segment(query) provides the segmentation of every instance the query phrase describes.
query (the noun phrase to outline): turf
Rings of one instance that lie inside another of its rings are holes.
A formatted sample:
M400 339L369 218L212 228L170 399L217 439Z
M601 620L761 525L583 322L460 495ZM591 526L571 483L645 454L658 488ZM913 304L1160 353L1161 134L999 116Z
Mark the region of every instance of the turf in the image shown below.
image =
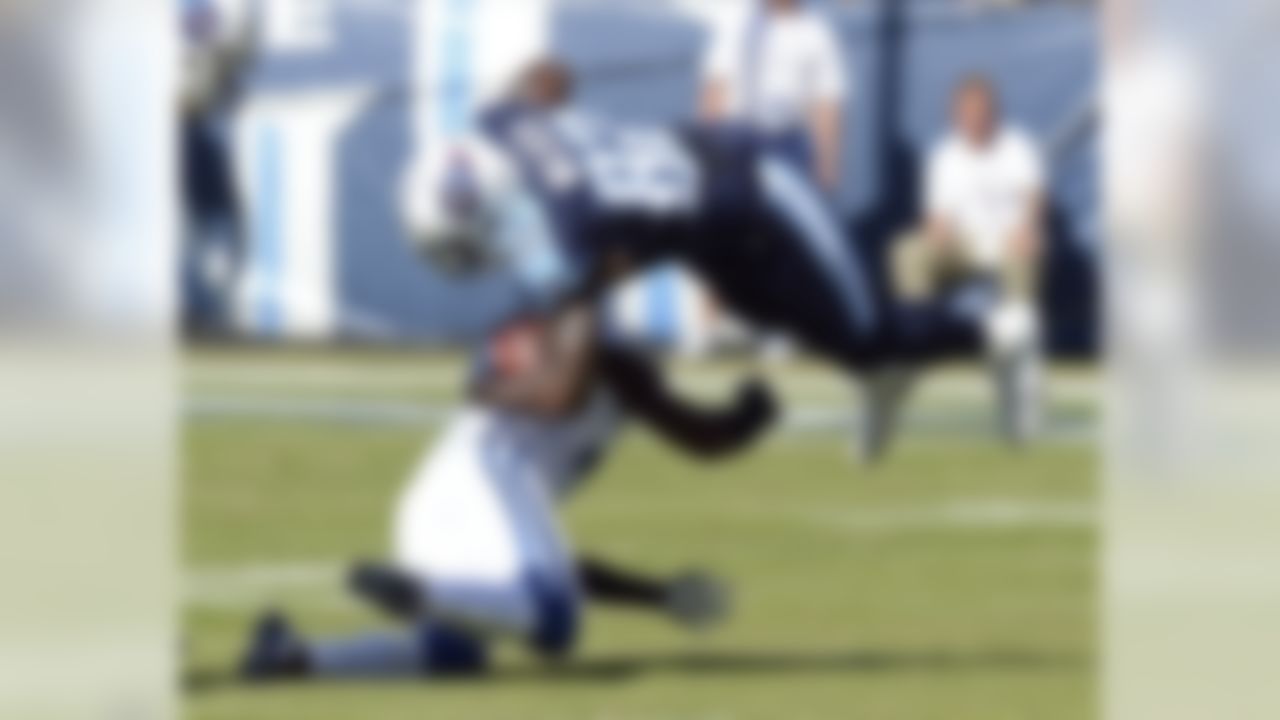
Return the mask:
M904 442L886 464L869 471L851 462L843 434L823 427L778 432L747 456L709 467L678 457L641 431L630 432L593 483L566 510L567 529L578 546L654 571L703 566L732 581L736 608L730 623L706 636L687 637L661 619L603 610L591 612L580 653L561 666L541 666L514 648L503 653L492 678L471 682L418 680L244 687L227 675L252 617L264 605L284 606L309 633L341 631L377 624L367 612L342 596L338 574L347 558L385 554L388 516L405 475L435 430L411 416L265 417L259 409L209 413L201 404L216 400L442 404L452 400L459 370L452 360L409 354L328 354L195 353L189 362L185 514L188 584L184 623L184 687L188 718L207 720L355 719L698 720L841 718L970 720L1080 719L1094 716L1095 550L1093 455L1086 433L1093 415L1087 370L1059 372L1059 385L1073 390L1055 402L1056 435L1040 447L1012 452L989 435L989 402L971 370L961 369L926 387L914 408ZM840 410L848 398L825 373L805 366L781 374L786 396L798 405ZM686 384L713 395L734 374L728 369L699 367L685 371Z

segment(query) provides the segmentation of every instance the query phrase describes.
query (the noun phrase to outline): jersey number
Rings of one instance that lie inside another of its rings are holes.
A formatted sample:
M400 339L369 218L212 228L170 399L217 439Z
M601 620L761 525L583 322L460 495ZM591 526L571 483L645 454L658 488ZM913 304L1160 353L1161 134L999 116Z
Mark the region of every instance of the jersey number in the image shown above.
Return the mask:
M570 137L580 159L586 176L598 200L607 207L658 212L690 211L697 206L700 182L696 165L673 136L661 131L631 128L604 127L595 125L579 127Z

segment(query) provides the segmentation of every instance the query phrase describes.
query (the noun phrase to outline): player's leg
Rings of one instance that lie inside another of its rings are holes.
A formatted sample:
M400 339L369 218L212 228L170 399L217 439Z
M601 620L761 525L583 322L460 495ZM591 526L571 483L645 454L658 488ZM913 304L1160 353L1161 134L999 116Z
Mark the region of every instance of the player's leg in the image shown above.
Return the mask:
M777 223L773 257L758 270L782 282L765 301L784 314L783 324L809 346L861 375L862 382L856 386L861 414L853 440L858 456L869 462L879 458L891 437L899 408L913 383L914 365L924 352L915 350L912 335L904 332L897 306L871 277L851 240L845 236L825 202L808 181L785 166L764 163L760 178L772 219Z
M896 238L890 248L889 265L892 302L885 304L891 308L892 316L888 322L897 325L893 332L902 337L926 337L933 332L933 310L936 306L938 290L953 260L947 247L932 241L921 231L912 231ZM864 463L875 463L886 453L897 433L898 422L907 398L915 383L917 374L913 363L890 363L872 372L862 387L862 415L857 447L858 456Z
M759 212L741 216L719 227L699 244L688 258L696 271L734 312L758 328L786 332L801 344L854 372L875 365L880 344L876 341L879 330L878 303L868 278L822 197L801 174L785 162L767 158L760 163L760 183L766 191Z
M398 509L395 533L395 567L416 589L408 608L445 625L469 629L483 636L503 636L524 640L541 653L558 654L569 650L577 636L580 596L572 559L558 525L553 500L520 432L496 413L476 409L455 424L405 494ZM405 602L393 599L392 606Z
M758 165L758 177L765 205L770 245L765 252L766 262L753 270L761 276L767 275L771 282L759 282L757 288L784 329L795 333L799 340L851 368L860 369L877 365L881 354L882 308L870 275L823 196L809 180L788 163L766 158Z
M555 522L551 500L542 481L523 472L533 464L521 461L516 437L487 411L473 410L455 420L420 465L396 511L394 563L360 563L351 574L353 590L403 623L404 627L312 642L302 638L281 615L269 615L259 623L242 667L249 678L314 675L331 677L474 673L485 669L485 643L492 637L513 637L548 655L566 652L577 638L579 595L574 568Z
M482 673L487 667L487 651L481 641L471 634L431 622L327 638L307 638L300 634L283 614L272 612L263 616L255 626L241 665L242 677L252 681L261 681L310 677L333 678L352 678L472 675Z
M917 381L920 362L953 345L962 345L958 338L968 333L956 325L967 325L962 313L948 313L942 306L940 291L968 267L963 244L957 239L939 242L918 229L896 238L890 249L890 296L886 323L892 326L887 335L895 338L900 347L914 348L914 352L906 352L902 361L889 363L873 372L863 387L862 418L858 448L859 458L871 464L884 456L896 436L898 423L907 399Z

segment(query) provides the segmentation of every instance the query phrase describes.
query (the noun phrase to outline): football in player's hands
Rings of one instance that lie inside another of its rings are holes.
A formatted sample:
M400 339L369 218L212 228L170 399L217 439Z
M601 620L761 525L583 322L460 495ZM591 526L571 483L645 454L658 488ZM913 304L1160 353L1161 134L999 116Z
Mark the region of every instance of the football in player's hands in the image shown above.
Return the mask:
M545 327L540 323L530 320L520 320L509 323L496 332L486 345L487 359L493 371L500 377L509 377L521 375L532 371L539 363L545 351Z

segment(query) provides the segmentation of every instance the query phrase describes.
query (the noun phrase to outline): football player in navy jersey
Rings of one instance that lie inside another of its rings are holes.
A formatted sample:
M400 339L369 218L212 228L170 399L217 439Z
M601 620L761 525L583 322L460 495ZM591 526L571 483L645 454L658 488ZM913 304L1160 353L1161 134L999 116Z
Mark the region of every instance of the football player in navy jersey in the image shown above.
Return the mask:
M411 238L438 265L457 270L475 270L502 261L522 281L533 303L562 317L566 325L590 323L601 293L621 278L656 261L675 260L694 270L727 305L752 323L785 332L852 373L868 374L873 417L861 439L864 455L874 457L882 446L895 402L904 390L899 361L918 361L932 352L930 332L903 332L908 325L889 319L894 311L875 289L858 255L820 191L786 159L773 156L751 131L731 126L630 126L575 109L571 74L556 61L540 61L524 74L510 98L481 113L474 132L438 155L439 162L410 187L408 216ZM567 332L563 377L521 378L526 386L496 389L495 396L541 393L548 408L562 402L575 384L573 354L582 351Z

